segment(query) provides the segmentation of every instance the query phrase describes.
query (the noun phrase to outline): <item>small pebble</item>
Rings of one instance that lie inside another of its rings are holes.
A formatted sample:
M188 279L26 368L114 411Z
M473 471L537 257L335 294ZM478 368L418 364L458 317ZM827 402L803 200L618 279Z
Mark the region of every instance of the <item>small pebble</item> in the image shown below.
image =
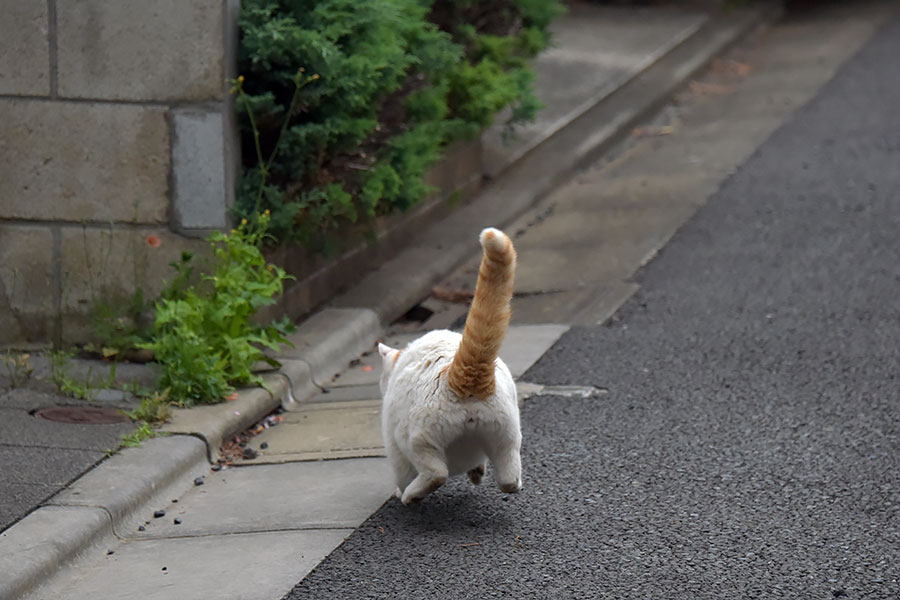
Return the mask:
M172 499L172 503L178 503L178 499Z
M239 445L241 448L245 448L247 446L247 442L245 441L241 441L239 444Z
M244 459L250 460L257 457L257 452L253 449L249 447L245 447L243 451L242 455Z
M221 464L213 464L211 468L212 471L217 471L221 470L222 467Z
M161 510L156 510L153 514L154 518L159 518L164 517L166 513L165 510L159 509Z
M173 522L176 525L180 525L182 522L180 518L175 518Z
M199 476L195 478L193 482L195 486L197 486L204 485L205 481L204 482L204 477L200 476Z
M268 442L262 442L260 445L260 449L267 449L268 447Z
M144 525L140 525L138 528L138 531L145 531L145 529L146 529Z
M106 554L107 556L110 555L114 554L114 551L112 550L107 550Z
M164 571L168 570L166 569L168 568L164 566L161 570Z

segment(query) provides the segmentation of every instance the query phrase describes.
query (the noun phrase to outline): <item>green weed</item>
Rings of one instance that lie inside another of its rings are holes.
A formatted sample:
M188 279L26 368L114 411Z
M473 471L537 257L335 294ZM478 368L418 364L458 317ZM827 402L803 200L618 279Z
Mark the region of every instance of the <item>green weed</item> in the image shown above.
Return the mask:
M143 422L133 432L122 437L120 447L139 447L143 441L156 437L156 433L147 422Z
M179 291L166 294L155 304L156 314L151 341L138 345L154 352L155 360L164 368L156 387L166 391L172 403L179 406L219 402L234 390L234 384L262 383L261 377L253 372L252 367L261 360L277 367L278 362L262 354L262 348L277 349L292 326L288 319L262 326L251 323L251 319L260 307L274 303L275 297L283 291L283 281L289 277L281 268L267 263L260 250L271 217L266 211L251 223L245 220L228 235L217 231L208 238L213 250L214 272L202 276L200 286L186 285ZM180 275L189 268L190 258L184 258L177 268Z
M6 367L11 387L15 388L20 386L30 378L34 370L30 360L30 355L27 353L16 353L8 349L4 355L0 357Z
M164 391L162 392L155 392L142 398L140 406L126 413L133 420L153 424L166 422L171 417L171 410L168 392Z
M49 353L49 358L51 378L61 393L65 395L84 400L93 401L96 396L96 389L91 384L93 370L89 369L87 382L81 382L71 377L68 372L69 362L75 355L71 352L57 350Z

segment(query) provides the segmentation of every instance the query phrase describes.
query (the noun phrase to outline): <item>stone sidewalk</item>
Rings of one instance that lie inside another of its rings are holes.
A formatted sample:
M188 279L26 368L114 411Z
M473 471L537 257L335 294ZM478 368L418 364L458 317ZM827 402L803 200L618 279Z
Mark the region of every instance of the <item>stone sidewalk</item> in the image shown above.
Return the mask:
M194 581L229 581L234 587L227 597L247 596L241 585L258 586L272 576L271 592L299 579L391 494L386 487L377 433L376 368L369 353L386 326L430 294L432 285L445 277L477 253L476 234L485 224L509 224L511 234L545 219L546 206L515 218L598 154L611 148L712 58L762 20L762 13L740 12L719 18L648 11L636 20L631 12L597 12L596 32L604 26L610 35L584 35L584 14L568 21L578 34L552 52L538 70L564 79L539 82L548 103L566 80L572 86L588 72L607 82L585 87L582 101L554 110L508 152L517 155L482 196L453 214L433 232L426 232L395 259L298 327L294 348L282 353L283 369L265 375L268 389L246 390L230 403L179 411L163 431L177 435L150 440L140 448L124 450L87 473L0 536L0 572L10 575L0 582L0 597L16 598L31 590L30 598L78 597L67 590L74 577L84 597L127 597L126 588L145 598L147 589L128 577L171 542L166 562L147 576L169 577L160 589L170 592L177 581L178 597L205 597ZM257 466L209 472L222 443L281 406L288 410L281 425L253 439ZM512 328L507 343L506 356L516 372L523 372L567 326ZM586 319L603 320L631 293L627 288L584 304L586 288L579 293L578 312ZM459 325L465 305L432 299L436 309L429 319L397 331ZM260 542L255 554L213 541L240 535ZM267 566L266 575L239 582L227 574L255 567ZM623 48L622 28L615 25L625 15L638 46ZM184 565L203 555L203 578L195 568L176 577L173 565ZM527 290L515 300L518 309L544 294ZM45 443L59 457L70 453L73 447L54 444L52 434ZM0 446L16 445L25 428L0 438ZM550 322L566 321L572 314L562 305ZM521 261L520 276L528 282L530 259ZM546 308L527 320L540 326ZM613 43L605 52L591 44ZM640 267L629 253L628 269ZM155 510L166 510L166 517L152 518ZM595 65L585 66L586 48ZM323 462L303 462L322 458L345 458ZM2 410L28 411L10 404ZM603 61L616 66L604 72ZM90 426L80 434L91 439ZM266 595L257 586L252 596ZM81 571L98 578L81 578Z
M277 598L285 593L392 495L394 483L380 443L379 358L374 350L359 357L333 381L328 390L294 412L285 412L283 421L251 439L249 445L259 456L210 473L200 442L187 436L153 440L144 445L161 461L163 452L193 454L182 477L174 484L156 492L150 503L131 509L125 506L115 508L122 516L111 530L100 533L78 561L24 597L29 598L201 598L212 589L227 589L226 598ZM518 378L569 328L558 325L513 327L501 352ZM89 507L102 503L127 470L147 467L121 460L126 453L107 462L116 469L95 469L62 493L59 502ZM418 334L388 335L384 341L402 346Z

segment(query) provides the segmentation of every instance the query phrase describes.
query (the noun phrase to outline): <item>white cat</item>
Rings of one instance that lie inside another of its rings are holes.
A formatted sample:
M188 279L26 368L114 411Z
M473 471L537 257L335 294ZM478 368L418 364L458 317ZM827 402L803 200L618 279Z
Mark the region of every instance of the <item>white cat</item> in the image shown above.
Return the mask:
M500 230L489 228L482 231L480 238L483 255L473 300L462 335L447 330L431 331L400 351L379 343L379 351L383 359L383 372L380 383L383 396L382 429L385 446L395 474L398 488L396 494L405 505L420 500L443 484L449 476L467 472L472 483L479 484L486 471L486 459L491 461L499 487L503 492L512 493L521 489L520 424L515 384L507 367L497 355L509 323L516 255L510 239Z

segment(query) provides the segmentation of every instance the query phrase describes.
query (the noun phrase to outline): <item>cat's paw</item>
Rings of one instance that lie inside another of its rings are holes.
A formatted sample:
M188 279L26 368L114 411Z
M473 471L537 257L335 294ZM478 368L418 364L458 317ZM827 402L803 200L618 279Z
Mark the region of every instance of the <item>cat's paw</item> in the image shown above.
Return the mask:
M517 478L516 482L502 483L499 486L502 492L509 493L515 493L519 491L522 487L521 480Z
M478 485L481 483L484 476L486 472L486 468L484 464L482 464L475 468L468 471L467 474L469 479L473 484Z
M408 505L421 500L427 495L431 493L443 485L446 481L446 477L434 477L423 482L419 479L413 481L403 494L400 501L404 504Z
M422 499L422 497L417 497L410 496L408 497L401 497L401 503L407 506L414 504L418 504Z
M394 493L394 497L398 499L402 499L403 491L398 487L396 487Z

